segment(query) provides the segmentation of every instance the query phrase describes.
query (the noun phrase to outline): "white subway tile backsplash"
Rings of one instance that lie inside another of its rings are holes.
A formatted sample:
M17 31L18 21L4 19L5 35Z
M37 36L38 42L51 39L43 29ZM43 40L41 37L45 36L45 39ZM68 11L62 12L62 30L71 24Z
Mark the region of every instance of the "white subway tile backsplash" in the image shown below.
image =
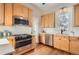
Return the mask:
M31 28L27 26L18 26L20 25L14 26L9 27L11 26L4 26L0 25L0 31L3 32L4 30L8 30L12 32L12 34L31 34Z

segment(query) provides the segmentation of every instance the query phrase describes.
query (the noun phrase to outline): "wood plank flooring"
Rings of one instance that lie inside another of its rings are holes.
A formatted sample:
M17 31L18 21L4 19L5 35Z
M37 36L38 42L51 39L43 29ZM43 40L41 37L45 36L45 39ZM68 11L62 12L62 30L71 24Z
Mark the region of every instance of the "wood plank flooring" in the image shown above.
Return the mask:
M23 55L68 55L70 54L64 51L59 50L52 47L47 46L42 44L39 44L35 49L28 52Z

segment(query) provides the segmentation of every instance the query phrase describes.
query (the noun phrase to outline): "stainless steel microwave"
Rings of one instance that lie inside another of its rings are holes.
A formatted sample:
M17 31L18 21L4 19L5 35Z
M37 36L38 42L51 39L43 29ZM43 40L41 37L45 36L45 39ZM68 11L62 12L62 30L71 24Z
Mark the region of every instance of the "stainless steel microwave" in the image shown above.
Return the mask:
M13 25L29 25L29 23L28 19L27 19L23 17L18 16L20 17L17 16L14 16L13 19Z

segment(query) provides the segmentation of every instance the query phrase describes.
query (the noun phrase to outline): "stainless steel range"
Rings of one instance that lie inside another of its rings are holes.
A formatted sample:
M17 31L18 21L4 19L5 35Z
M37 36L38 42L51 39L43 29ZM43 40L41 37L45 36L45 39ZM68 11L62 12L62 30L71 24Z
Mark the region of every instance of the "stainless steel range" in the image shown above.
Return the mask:
M19 48L27 45L32 44L32 35L24 34L19 34L17 35L13 35L15 38L15 46L16 44L15 48Z

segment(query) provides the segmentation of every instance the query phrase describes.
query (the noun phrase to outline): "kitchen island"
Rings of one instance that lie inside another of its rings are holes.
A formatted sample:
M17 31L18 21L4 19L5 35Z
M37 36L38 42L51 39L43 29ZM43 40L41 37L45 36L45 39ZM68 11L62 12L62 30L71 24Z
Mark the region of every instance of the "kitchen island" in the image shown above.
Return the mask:
M0 55L2 55L13 54L11 53L15 51L9 43L10 42L6 39L2 39L4 38L0 39Z

